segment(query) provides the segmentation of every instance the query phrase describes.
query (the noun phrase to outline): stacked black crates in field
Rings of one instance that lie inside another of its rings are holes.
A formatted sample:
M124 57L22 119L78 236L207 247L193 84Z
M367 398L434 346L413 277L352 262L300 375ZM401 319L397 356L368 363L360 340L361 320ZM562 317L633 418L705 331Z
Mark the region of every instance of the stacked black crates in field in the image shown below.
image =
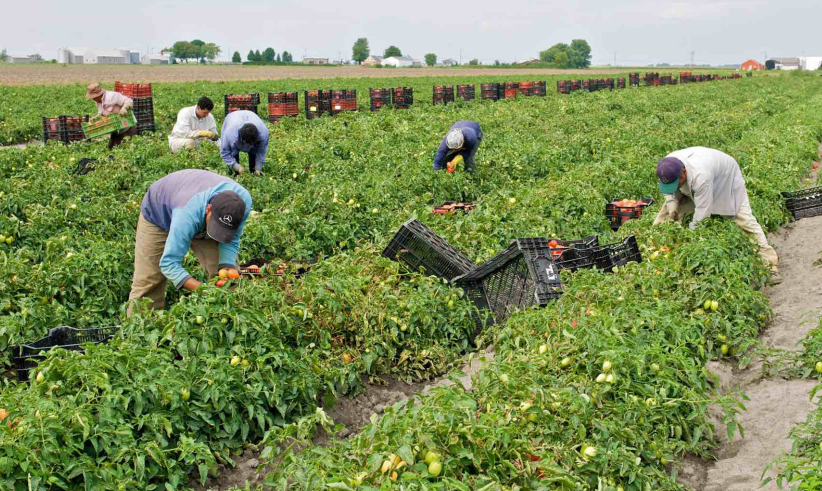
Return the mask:
M524 81L526 82L519 82L518 87L519 93L523 96L534 96L534 82L530 82Z
M476 99L475 92L475 85L471 84L472 85L457 85L457 97L464 101L470 101Z
M500 98L500 83L482 83L481 86L481 100L490 100L495 101Z
M268 105L269 121L274 124L285 117L294 116L299 116L298 92L276 92L268 94Z
M78 141L84 140L85 138L82 128L82 122L89 122L89 116L77 117L63 115L53 118L42 117L43 131L43 141L46 143L51 140L58 141L67 144Z
M516 99L517 95L519 91L519 83L515 82L505 82L504 84L500 84L500 90L499 99Z
M795 220L802 218L822 215L822 186L795 191L781 193L784 199L786 207Z
M564 94L569 94L571 91L571 81L569 80L558 80L557 83L557 93Z
M156 131L154 114L152 84L127 84L116 81L114 90L133 100L133 112L137 121L136 130L138 134L148 131Z
M533 89L533 95L539 97L543 97L547 96L547 81L535 81Z
M391 104L391 98L392 90L387 88L369 88L370 106L371 111L376 111L383 107Z
M616 88L619 89L625 89L626 87L626 79L623 77L619 78L617 78L616 83Z
M392 90L392 104L395 109L406 109L410 108L413 103L413 87L397 87Z
M350 90L336 90L332 91L331 100L330 113L332 116L345 111L356 111L358 107L357 102L357 93L355 89Z
M305 111L306 119L309 120L321 117L324 114L328 115L331 114L331 104L332 90L313 90L313 91L304 91L305 103Z
M225 115L227 116L232 112L240 110L247 110L256 113L258 112L258 108L260 101L260 97L259 93L254 93L250 94L228 94L224 96Z
M432 100L434 105L441 104L447 105L448 103L452 103L455 101L454 94L454 86L433 86L433 93Z
M633 73L629 73L629 86L634 87L639 87L640 83L640 74L637 72Z

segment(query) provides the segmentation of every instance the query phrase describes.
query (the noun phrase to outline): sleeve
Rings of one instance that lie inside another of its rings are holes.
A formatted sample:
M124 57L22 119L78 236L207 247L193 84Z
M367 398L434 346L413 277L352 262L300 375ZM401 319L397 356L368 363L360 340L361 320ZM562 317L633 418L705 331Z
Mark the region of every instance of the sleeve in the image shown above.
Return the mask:
M170 229L166 242L163 254L160 260L160 268L165 277L174 284L177 289L180 289L191 276L182 266L182 260L190 248L192 239L197 231L197 225L191 216L182 209L175 209L172 213Z
M444 138L439 147L433 163L433 170L440 170L444 168L445 161L448 151L447 144Z
M694 186L692 197L695 207L694 216L690 226L690 230L695 230L700 221L710 216L712 207L713 193L711 181L706 181Z
M183 109L178 113L177 120L172 131L172 136L176 138L195 139L199 132L196 130L192 130L190 123L190 119L184 114L187 110Z
M133 108L133 100L130 98L118 92L113 92L113 94L116 94L114 98L114 105L127 108Z
M263 128L261 136L261 140L258 145L256 167L257 170L262 171L266 160L266 156L267 150L269 143L269 133L267 128Z
M233 147L232 141L226 130L226 124L223 127L223 133L220 141L221 157L224 163L231 169L236 171L239 167L237 160L238 153Z

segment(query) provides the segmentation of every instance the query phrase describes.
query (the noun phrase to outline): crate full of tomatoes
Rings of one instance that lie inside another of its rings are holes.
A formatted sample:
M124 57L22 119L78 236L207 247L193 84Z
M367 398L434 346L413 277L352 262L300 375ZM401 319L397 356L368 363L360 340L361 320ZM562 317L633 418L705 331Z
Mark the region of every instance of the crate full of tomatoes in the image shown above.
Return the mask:
M225 115L238 110L248 110L257 113L258 106L260 101L259 93L254 93L250 94L229 94L224 96Z
M653 199L649 197L637 200L631 199L615 199L606 205L605 213L610 223L612 230L617 230L623 224L629 220L639 218L642 216L644 209L653 204Z
M457 211L459 211L465 214L474 209L476 207L471 203L463 202L445 201L442 205L434 207L432 210L432 214L439 214L443 215L447 214L451 214Z
M298 92L274 92L268 94L269 122L274 123L285 117L299 115L298 96Z

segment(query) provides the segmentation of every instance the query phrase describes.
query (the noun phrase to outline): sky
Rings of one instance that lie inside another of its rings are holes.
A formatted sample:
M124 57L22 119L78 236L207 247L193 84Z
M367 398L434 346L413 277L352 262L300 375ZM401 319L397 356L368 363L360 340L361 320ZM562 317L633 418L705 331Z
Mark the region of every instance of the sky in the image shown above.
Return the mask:
M171 46L175 41L197 39L218 44L223 52L219 59L228 59L235 50L245 57L249 50L271 47L277 52L290 51L296 61L306 56L350 59L353 42L360 37L368 38L372 54L380 55L388 45L397 45L404 54L422 59L427 52L467 62L474 57L485 63L522 61L538 57L539 51L558 43L584 38L591 46L594 65L612 64L633 66L659 63L688 64L693 56L694 64L738 64L750 58L762 61L767 57L822 56L822 38L818 35L822 9L822 0L700 0L680 1L658 0L542 0L448 2L423 0L409 2L361 0L336 1L332 0L240 0L236 3L212 0L144 0L124 2L29 0L9 3L4 7L0 44L11 55L41 54L45 59L56 58L58 47L130 48L143 54Z

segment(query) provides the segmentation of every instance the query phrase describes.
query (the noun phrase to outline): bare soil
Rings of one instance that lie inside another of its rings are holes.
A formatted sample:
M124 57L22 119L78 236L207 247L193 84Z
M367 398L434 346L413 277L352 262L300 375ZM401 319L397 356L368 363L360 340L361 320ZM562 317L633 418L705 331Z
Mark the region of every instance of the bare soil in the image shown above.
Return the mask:
M741 389L750 400L745 402L746 410L737 418L744 429L744 439L737 434L733 440L727 439L727 433L719 423L719 415L715 414L720 446L714 453L715 461L707 462L689 456L682 462L678 480L696 491L778 491L775 481L760 488L763 473L780 453L791 450L791 441L786 437L794 424L805 420L807 415L816 406L809 396L816 382L808 379L791 380L762 378L762 361L756 361L742 371L729 362L710 362L708 368L718 377L720 391L725 392ZM822 267L816 266L822 252L822 216L798 220L768 238L779 254L784 283L766 289L776 316L761 337L762 346L788 351L795 351L802 348L798 344L817 323L822 313ZM774 471L768 471L765 476L774 476ZM815 181L817 177L814 171L810 177Z
M341 438L352 437L361 431L370 421L372 414L382 415L385 408L405 401L419 394L425 394L437 387L454 385L447 375L432 382L422 382L414 384L408 384L391 377L386 377L383 385L370 385L363 394L353 398L341 397L333 407L325 411L336 424L343 424L346 428L334 437ZM233 488L244 489L247 483L253 488L263 483L265 471L257 472L260 465L259 452L263 449L256 449L234 459L236 466L232 468L224 466L218 471L219 477L209 480L205 486L191 485L198 491L226 491ZM475 353L460 370L464 375L458 378L459 383L468 391L472 390L472 376L493 360L494 354L492 349ZM327 445L331 437L321 430L312 441L316 445Z
M577 73L610 75L623 73L627 70L605 69L571 70L530 68L409 68L403 69L385 68L381 69L358 66L318 67L304 66L259 66L213 65L206 66L181 64L161 66L139 65L68 65L52 64L18 65L0 64L0 85L12 86L19 85L64 85L95 82L111 84L115 81L128 81L132 83L215 81L243 81L289 79L373 78L465 76L498 75L552 75Z

